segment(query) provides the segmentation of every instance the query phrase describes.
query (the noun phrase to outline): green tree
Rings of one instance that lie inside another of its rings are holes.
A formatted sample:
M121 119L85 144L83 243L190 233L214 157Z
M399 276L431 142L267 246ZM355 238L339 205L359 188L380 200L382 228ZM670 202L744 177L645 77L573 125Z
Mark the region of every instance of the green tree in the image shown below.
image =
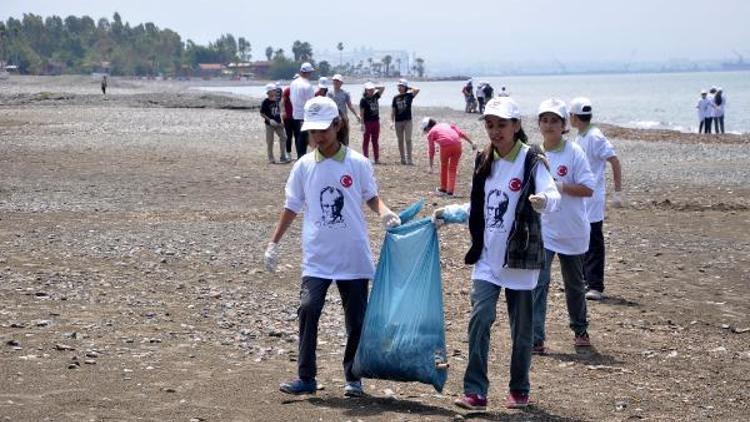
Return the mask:
M389 76L390 72L390 65L392 62L392 56L388 55L387 55L383 57L382 61L385 66L385 73L386 77Z
M324 61L319 62L317 66L318 73L322 76L328 76L332 74L331 70L331 66L330 63L324 60Z
M297 62L311 61L313 56L313 52L312 47L308 42L303 42L296 40L293 44L292 48L292 52L294 57L294 61Z
M342 66L343 59L341 58L343 57L342 54L344 47L344 46L343 42L338 42L337 46L336 47L339 52L340 56L340 59L339 66Z
M273 47L269 46L265 48L265 54L268 61L271 61L274 53Z
M251 59L251 44L243 37L238 38L238 48L239 56L241 61L246 62Z
M424 63L424 59L420 58L416 58L415 61L415 66L414 64L413 69L417 74L421 79L424 75L425 71Z

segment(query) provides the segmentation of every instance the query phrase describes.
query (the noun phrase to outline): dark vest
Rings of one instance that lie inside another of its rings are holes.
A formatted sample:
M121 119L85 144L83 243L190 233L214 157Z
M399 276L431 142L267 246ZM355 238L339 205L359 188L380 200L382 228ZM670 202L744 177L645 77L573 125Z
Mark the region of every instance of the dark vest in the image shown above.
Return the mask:
M544 250L541 231L541 222L539 214L535 211L528 200L528 196L536 192L534 171L540 162L546 166L543 151L536 145L531 145L524 161L524 170L522 187L519 200L515 210L514 222L509 235L505 257L493 257L499 259L503 259L503 266L518 269L541 269L544 263ZM475 161L475 169L472 180L471 201L471 208L469 218L469 229L471 237L471 246L464 259L466 264L473 265L480 259L484 246L485 217L484 213L485 191L485 183L491 171L479 172L479 167L485 153L479 153Z

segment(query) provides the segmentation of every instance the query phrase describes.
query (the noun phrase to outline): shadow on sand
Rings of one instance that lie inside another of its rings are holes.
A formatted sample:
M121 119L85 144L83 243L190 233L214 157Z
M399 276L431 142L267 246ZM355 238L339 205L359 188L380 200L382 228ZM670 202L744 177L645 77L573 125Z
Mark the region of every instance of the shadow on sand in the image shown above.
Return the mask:
M296 403L306 401L315 406L340 409L344 410L344 415L351 417L374 417L389 412L426 417L435 416L450 418L460 415L467 419L478 419L494 421L542 421L565 422L576 422L580 419L572 419L551 414L542 409L532 405L520 411L508 410L506 414L502 411L468 412L451 408L452 404L446 402L446 407L442 407L411 400L369 396L369 394L359 398L329 397L324 398L316 397L309 397L298 400L288 400L281 403L286 404Z

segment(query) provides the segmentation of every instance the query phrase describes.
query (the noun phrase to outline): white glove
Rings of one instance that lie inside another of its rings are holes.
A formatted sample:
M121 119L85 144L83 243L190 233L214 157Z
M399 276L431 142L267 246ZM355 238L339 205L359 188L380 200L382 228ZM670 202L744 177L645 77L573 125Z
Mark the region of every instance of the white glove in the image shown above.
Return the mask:
M612 200L612 205L616 208L624 208L627 204L626 202L626 198L624 192L620 191L616 191L613 193Z
M562 196L563 193L563 187L564 183L561 181L555 181L555 184L558 191Z
M384 213L381 217L383 224L386 229L392 228L400 225L401 221L398 215L393 212L389 210Z
M534 210L538 212L544 209L546 204L546 198L544 195L534 194L529 196L529 200Z
M443 217L443 215L445 211L445 207L440 207L434 211L432 215L431 220L438 230L441 226L445 225L445 221Z
M271 273L275 273L277 269L278 265L278 243L270 242L268 245L264 255L265 261L266 270Z

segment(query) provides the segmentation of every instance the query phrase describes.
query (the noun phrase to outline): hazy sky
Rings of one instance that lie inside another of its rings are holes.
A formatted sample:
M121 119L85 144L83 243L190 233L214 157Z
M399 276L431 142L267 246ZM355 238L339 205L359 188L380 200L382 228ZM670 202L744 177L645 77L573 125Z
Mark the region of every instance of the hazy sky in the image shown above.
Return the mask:
M225 32L246 37L252 44L254 58L261 58L267 45L290 51L291 43L297 39L310 42L316 50L334 50L337 41L343 41L346 47L371 46L376 49L403 49L435 62L450 60L474 61L547 61L555 58L565 62L597 61L657 61L672 58L706 59L733 58L732 50L736 49L750 60L750 0L542 0L408 1L404 0L346 1L288 1L226 0L204 1L168 0L0 0L0 18L19 17L29 12L46 16L88 15L95 19L106 17L110 19L115 11L132 24L150 21L160 27L173 29L187 39L204 44Z

